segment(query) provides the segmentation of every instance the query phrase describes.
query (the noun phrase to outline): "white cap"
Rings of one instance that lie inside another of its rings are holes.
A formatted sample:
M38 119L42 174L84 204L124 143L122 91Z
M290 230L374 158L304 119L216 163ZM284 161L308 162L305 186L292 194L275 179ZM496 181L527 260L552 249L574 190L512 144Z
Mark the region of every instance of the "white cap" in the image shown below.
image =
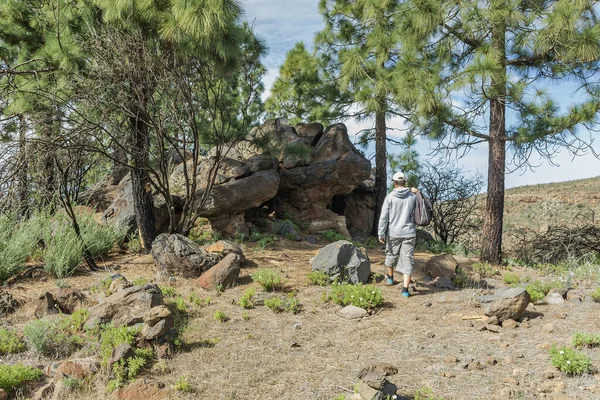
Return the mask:
M401 172L397 172L393 175L392 179L393 181L406 180L405 175Z

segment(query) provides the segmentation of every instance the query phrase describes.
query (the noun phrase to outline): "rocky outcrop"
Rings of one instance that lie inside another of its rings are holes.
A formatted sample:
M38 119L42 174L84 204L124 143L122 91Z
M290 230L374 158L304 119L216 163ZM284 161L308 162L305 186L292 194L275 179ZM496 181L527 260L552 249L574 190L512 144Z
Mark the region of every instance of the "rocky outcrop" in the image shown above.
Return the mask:
M340 281L347 282L354 284L363 283L367 283L370 273L370 263L367 257L353 244L347 241L342 240L330 244L321 249L316 257L310 260L313 271L321 271L326 273L329 277L331 282L337 279Z
M173 276L187 278L196 278L209 269L218 262L218 259L210 254L187 237L179 234L161 234L156 238L152 244L152 255L155 261L158 276L161 280L165 280Z
M375 171L373 168L368 179L364 181L355 189L349 194L343 197L343 210L340 210L346 218L348 229L353 236L359 235L367 235L371 233L375 216L376 202Z

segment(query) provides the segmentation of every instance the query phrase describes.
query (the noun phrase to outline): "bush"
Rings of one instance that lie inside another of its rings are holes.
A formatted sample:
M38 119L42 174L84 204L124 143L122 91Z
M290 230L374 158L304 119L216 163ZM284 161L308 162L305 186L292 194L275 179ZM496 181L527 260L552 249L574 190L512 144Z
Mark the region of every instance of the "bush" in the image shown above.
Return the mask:
M282 290L284 286L283 282L283 278L280 272L272 269L262 268L258 268L252 276L253 282L258 282L265 291L269 292L278 291Z
M371 309L383 305L383 298L381 290L371 285L355 285L344 283L338 283L332 285L330 294L325 298L335 303L343 306L352 305L366 309Z
M600 346L600 334L587 334L578 332L574 334L573 342L573 346L577 348L590 347L596 347Z
M44 269L56 278L62 278L70 276L74 271L83 261L83 246L81 242L77 237L71 226L63 223L59 225L53 233L47 235L46 244L43 255L45 264Z
M94 219L92 215L80 215L78 217L82 238L84 245L90 252L93 257L100 257L105 255L117 244L122 244L126 237L128 231L128 227L123 225L112 225L98 224Z
M100 346L101 366L107 366L113 350L119 345L125 343L132 345L134 344L136 335L140 330L139 328L129 327L120 327L116 328L111 325L101 327L100 340Z
M220 311L216 311L213 316L216 321L223 323L229 320L229 318L224 312Z
M143 369L147 367L148 363L154 356L153 350L136 348L134 351L135 355L130 358L120 360L112 366L112 371L114 379L108 382L107 387L107 391L111 392L114 390L135 379Z
M591 359L584 354L573 349L563 347L557 348L555 345L550 351L552 364L561 371L571 375L580 375L589 371L591 366L590 360Z
M17 223L14 217L4 214L0 214L0 284L12 276L18 274L25 268L25 264L28 258L34 254L41 238L41 227L45 222L45 218L43 214L37 215L22 223Z
M591 296L593 301L597 303L600 303L600 287L593 292Z
M543 283L539 281L534 281L527 284L526 291L529 293L531 302L538 302L543 300L547 294L551 289L560 287L561 285L557 283Z
M474 272L479 274L482 278L486 277L490 277L495 275L499 273L500 272L496 269L492 268L492 267L489 263L483 262L477 262L472 265L473 271Z
M520 280L519 276L515 273L511 272L507 272L504 276L503 278L503 282L510 285L514 285L519 283L521 281Z
M348 240L346 237L334 231L330 230L323 232L322 235L324 238L330 242L335 242L341 240Z
M175 384L175 389L179 392L185 393L189 393L193 392L193 388L185 376L181 375L182 376L179 376Z
M327 286L329 282L329 277L325 272L321 271L312 271L307 274L307 276L309 284L319 286Z
M301 305L299 301L293 293L290 293L285 300L279 297L274 297L265 299L264 304L270 309L274 312L278 313L283 312L289 312L295 314L300 313Z
M252 300L252 299L255 294L255 290L252 288L247 288L239 301L240 306L241 306L245 309L250 309L254 308L254 304Z
M457 288L465 288L469 286L472 282L469 276L463 269L459 267L454 278L452 278L453 285Z
M9 393L18 388L19 388L29 382L36 381L42 378L44 374L40 369L19 364L13 365L0 364L0 388Z
M0 355L19 353L25 350L26 346L21 337L14 332L4 328L0 328Z
M60 358L68 356L83 346L84 341L81 335L81 329L86 319L87 310L79 310L81 311L72 315L52 319L46 318L35 320L28 323L24 328L24 334L32 348L38 353L51 358Z
M469 251L465 247L458 243L447 244L441 241L437 240L433 240L431 241L417 241L415 249L419 251L428 251L435 254L440 254L444 253L449 254L463 256L469 255Z

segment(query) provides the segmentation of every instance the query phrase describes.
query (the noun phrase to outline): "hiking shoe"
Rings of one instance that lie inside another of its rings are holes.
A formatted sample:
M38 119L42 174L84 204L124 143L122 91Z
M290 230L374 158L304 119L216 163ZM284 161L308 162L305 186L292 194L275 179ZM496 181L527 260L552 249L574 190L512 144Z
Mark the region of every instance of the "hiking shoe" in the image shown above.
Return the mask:
M402 297L407 298L411 297L410 296L409 292L407 291L402 291Z
M388 285L393 285L394 283L393 277L390 277L386 275L386 281Z

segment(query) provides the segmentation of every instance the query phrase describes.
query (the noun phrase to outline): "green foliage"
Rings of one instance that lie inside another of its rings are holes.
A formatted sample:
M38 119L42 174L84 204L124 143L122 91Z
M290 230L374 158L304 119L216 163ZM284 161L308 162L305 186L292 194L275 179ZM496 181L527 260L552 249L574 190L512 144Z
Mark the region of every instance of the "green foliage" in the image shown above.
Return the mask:
M414 400L444 400L443 397L438 397L434 396L433 391L432 389L428 388L420 388L415 392L414 396Z
M131 252L135 254L140 254L143 250L139 236L135 235L134 236L130 236L128 240L127 241L127 249Z
M259 268L253 273L252 278L254 282L258 282L265 291L269 292L278 291L282 290L284 286L283 277L280 272L272 269L263 268Z
M12 215L4 214L0 214L0 283L12 276L22 271L28 258L33 255L41 238L41 226L46 223L46 216L41 213L24 222L18 223Z
M294 293L291 293L284 299L278 296L271 297L264 300L264 304L270 309L274 312L278 313L283 312L289 312L295 314L299 313L301 309L301 305L299 301L296 297Z
M550 351L552 364L561 371L571 375L580 375L590 371L591 363L589 357L582 353L570 348L553 346Z
M107 325L102 327L101 326L100 341L100 351L101 363L103 366L107 366L114 348L121 344L126 343L132 345L134 344L136 335L140 330L140 328L128 327L125 326L116 328L111 325Z
M44 269L53 276L57 278L64 278L70 276L74 271L83 261L83 246L81 242L77 237L71 226L63 223L57 226L55 230L46 236L46 246L44 250L43 256L45 264Z
M469 251L465 247L460 244L455 242L450 244L447 244L441 241L437 240L433 240L428 242L422 241L417 241L415 249L419 251L428 251L435 254L440 254L444 253L449 254L463 256L469 255Z
M307 274L307 277L309 284L319 286L327 286L329 283L329 277L325 272L321 271L312 271Z
M346 283L334 283L331 287L331 291L326 299L336 304L344 306L348 305L352 305L366 309L372 309L383 305L383 298L381 290L371 285L361 285L363 284L354 285Z
M68 356L78 349L84 344L84 340L79 331L85 321L81 321L85 313L80 313L72 316L62 316L55 318L43 318L29 322L24 328L24 335L32 348L38 353L51 358L60 358Z
M593 301L597 303L600 303L600 287L599 287L592 292L591 296Z
M71 392L80 390L83 386L83 381L79 379L71 377L66 377L62 379L62 383L65 388L69 391L71 391Z
M249 288L244 291L244 293L242 296L239 301L240 306L244 308L245 309L250 309L254 308L254 304L252 300L252 299L255 294L255 290L253 288Z
M452 279L453 285L457 288L465 288L469 286L472 282L470 277L463 269L459 267L456 272L456 276Z
M341 240L348 240L346 237L334 231L330 230L323 232L322 235L324 238L330 242L335 242Z
M179 392L185 393L189 393L193 392L193 388L185 376L181 375L182 376L179 376L175 384L174 388Z
M148 280L142 277L137 277L139 278L136 278L130 283L134 286L139 286L144 285L148 283ZM164 291L163 294L164 296Z
M526 287L526 291L529 293L531 302L535 303L543 300L549 291L554 288L560 288L562 285L556 282L546 283L539 281L531 281Z
M600 346L600 334L588 334L580 332L575 332L573 339L573 346L577 348L590 347L596 347Z
M2 363L0 366L0 388L10 393L28 383L39 380L44 376L43 372L37 368L22 365L22 364L9 365Z
M213 316L214 319L219 322L223 323L229 320L229 318L224 312L220 311L216 311Z
M507 272L504 276L503 278L503 282L510 285L515 285L519 283L520 283L520 279L518 275L515 273L511 272Z
M295 143L290 143L285 145L283 150L283 154L284 158L296 160L297 164L298 162L302 165L306 165L309 164L312 158L312 149L310 145L304 142L299 142Z
M19 353L25 350L26 346L24 342L20 336L16 332L0 327L0 355Z
M149 362L154 356L154 354L152 350L138 348L134 350L135 354L133 357L120 360L112 366L112 372L114 377L107 385L107 391L111 392L118 388L123 386L128 382L132 381L148 366Z
M479 273L482 278L485 277L491 277L499 273L499 271L498 270L493 268L489 263L483 262L477 262L472 265L473 271L475 273Z
M253 229L250 233L250 241L256 242L255 251L263 251L270 245L278 241L278 239L276 235L269 234L265 234Z
M171 298L177 296L176 289L170 286L160 286L160 289L163 295L163 297L167 298Z
M78 215L77 217L81 232L84 248L88 249L94 258L104 256L117 244L122 244L127 235L128 227L108 224L100 224L95 221L93 215Z

